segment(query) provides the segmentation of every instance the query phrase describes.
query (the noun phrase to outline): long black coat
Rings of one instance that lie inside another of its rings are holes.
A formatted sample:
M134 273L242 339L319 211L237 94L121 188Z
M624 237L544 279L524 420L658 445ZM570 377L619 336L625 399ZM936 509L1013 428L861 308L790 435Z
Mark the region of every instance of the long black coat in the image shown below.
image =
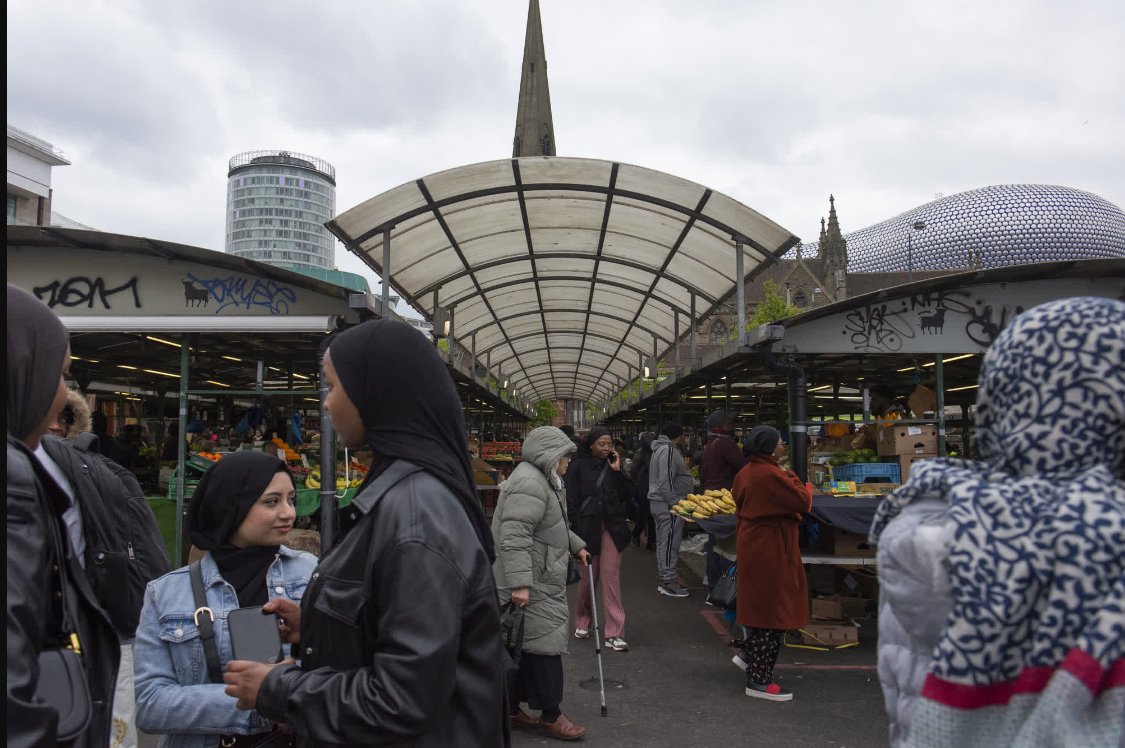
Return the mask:
M634 491L631 479L621 470L616 471L607 467L604 460L599 460L590 455L585 455L573 461L565 474L565 480L569 516L576 532L586 543L586 550L593 555L600 553L601 532L603 527L607 529L618 550L623 552L629 543L630 534L626 521L627 499ZM603 467L607 468L606 476L599 488L595 486ZM594 501L587 501L592 496Z

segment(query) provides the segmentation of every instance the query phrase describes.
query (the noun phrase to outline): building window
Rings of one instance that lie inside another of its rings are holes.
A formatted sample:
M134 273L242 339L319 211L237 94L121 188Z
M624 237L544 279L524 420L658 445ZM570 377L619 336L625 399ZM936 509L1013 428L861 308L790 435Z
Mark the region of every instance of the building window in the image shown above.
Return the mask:
M717 320L712 323L709 332L709 341L713 344L721 344L726 342L728 334L726 324L721 320Z
M16 219L17 198L14 194L7 193L6 224L14 224Z
M791 299L792 299L791 303L795 306L801 308L807 307L809 304L809 298L804 288L798 288L797 290L793 291Z

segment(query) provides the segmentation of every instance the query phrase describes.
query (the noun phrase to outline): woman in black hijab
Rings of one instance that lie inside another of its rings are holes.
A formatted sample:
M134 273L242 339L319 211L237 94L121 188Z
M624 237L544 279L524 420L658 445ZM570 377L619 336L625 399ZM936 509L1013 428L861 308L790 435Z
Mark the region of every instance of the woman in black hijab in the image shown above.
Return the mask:
M255 708L267 718L285 720L306 745L409 744L415 746L496 746L508 743L508 722L498 603L492 572L492 537L475 492L460 401L445 364L424 336L402 322L378 319L355 327L333 338L324 357L324 378L329 390L325 404L341 442L350 448L369 447L375 455L365 482L343 518L341 540L324 556L300 608L278 606L294 640L300 640L301 664L270 667L233 662L225 681L242 708Z
M73 745L107 745L110 737L112 703L120 650L115 632L96 601L83 571L82 561L74 543L81 540L81 512L65 488L48 473L39 442L66 403L67 389L63 378L70 365L68 334L59 319L39 300L10 283L7 287L7 642L7 738L9 746ZM90 722L67 741L61 740L58 709L37 695L42 674L37 662L42 651L62 648L72 642L71 634L76 635L92 705Z
M244 451L229 454L207 469L194 493L188 511L189 533L194 546L207 552L198 563L199 577L213 620L215 642L220 668L232 659L227 617L233 609L264 605L271 596L299 603L317 561L312 555L282 546L296 517L294 483L285 463L265 453ZM275 727L256 714L238 710L234 702L211 678L201 638L190 567L184 567L152 582L147 589L134 647L134 659L137 727L150 733L209 736L208 744L230 745L233 736L250 735L256 740Z

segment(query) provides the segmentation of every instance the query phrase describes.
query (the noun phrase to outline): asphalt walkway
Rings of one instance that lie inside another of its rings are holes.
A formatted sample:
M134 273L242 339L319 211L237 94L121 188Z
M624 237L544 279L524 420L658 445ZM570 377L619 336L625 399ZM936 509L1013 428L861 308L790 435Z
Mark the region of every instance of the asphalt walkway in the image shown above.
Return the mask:
M564 657L566 684L563 711L575 722L589 728L584 743L611 746L691 746L697 748L744 746L800 747L813 746L854 748L887 745L887 722L875 667L874 621L864 621L859 647L827 653L783 647L777 671L779 682L795 692L792 703L772 703L744 696L744 674L731 663L730 635L719 611L704 604L704 589L696 572L702 558L680 559L681 580L692 595L678 600L657 594L654 554L631 546L623 560L622 581L629 652L619 653L603 648L608 716L601 717L594 641L570 639L570 654ZM539 733L515 730L514 746L551 745L560 742ZM569 589L573 624L574 597L578 586ZM605 623L599 604L599 621Z

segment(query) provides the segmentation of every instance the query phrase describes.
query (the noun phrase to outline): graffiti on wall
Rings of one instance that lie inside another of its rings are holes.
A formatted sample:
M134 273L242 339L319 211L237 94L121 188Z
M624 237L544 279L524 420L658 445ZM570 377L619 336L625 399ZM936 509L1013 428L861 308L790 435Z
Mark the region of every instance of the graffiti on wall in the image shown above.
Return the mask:
M209 301L216 302L215 315L230 307L248 310L263 309L274 315L288 314L290 307L297 299L296 292L290 287L269 280L233 275L223 277L201 278L192 273L188 273L184 281L185 306L208 306Z
M123 295L120 300L112 298L130 291L133 308L142 308L138 290L138 278L135 276L125 283L109 289L103 277L74 276L64 281L56 280L46 285L33 287L34 294L50 308L58 306L72 308L85 305L88 309L94 309L99 302L106 311L112 309L111 300L115 303L129 304L130 295Z
M968 292L961 290L942 290L922 293L907 298L873 304L852 310L845 316L842 334L849 337L855 351L895 353L902 350L905 341L924 336L945 334L947 330L963 329L965 336L986 349L1014 317L1025 310L1019 305L994 305L982 297L973 298Z

